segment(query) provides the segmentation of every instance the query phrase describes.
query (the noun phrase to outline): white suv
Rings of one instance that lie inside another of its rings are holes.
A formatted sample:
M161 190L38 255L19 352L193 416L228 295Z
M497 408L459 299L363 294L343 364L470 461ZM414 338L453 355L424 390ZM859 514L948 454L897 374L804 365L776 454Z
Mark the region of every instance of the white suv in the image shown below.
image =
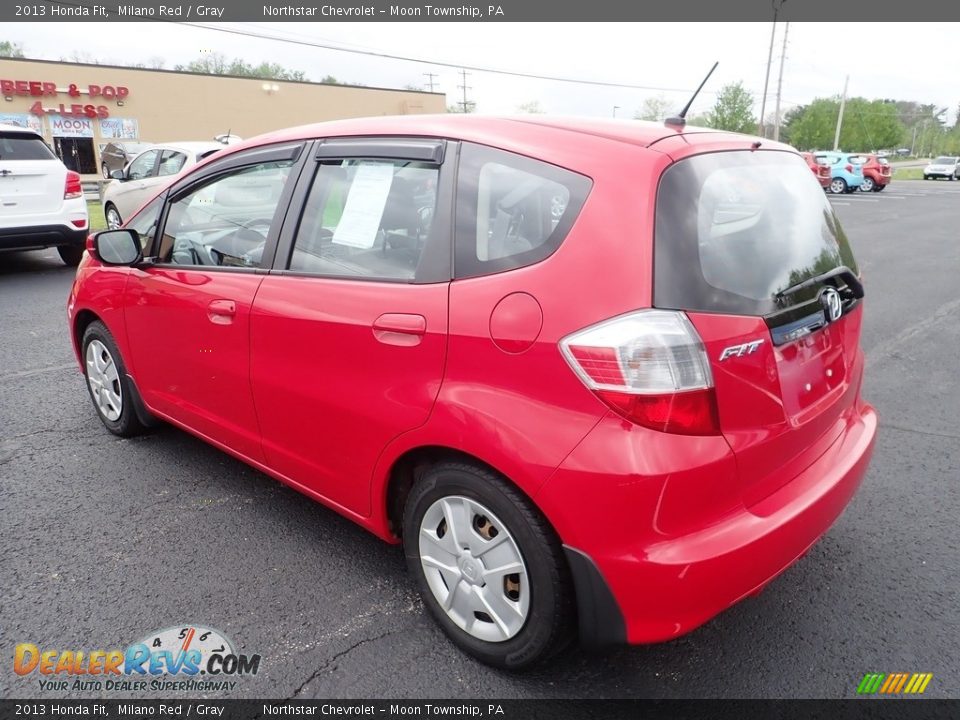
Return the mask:
M43 141L42 137L30 129L0 124L0 250L27 250L56 246L61 257L67 265L76 266L80 261L84 251L88 228L88 213L78 173L68 170Z

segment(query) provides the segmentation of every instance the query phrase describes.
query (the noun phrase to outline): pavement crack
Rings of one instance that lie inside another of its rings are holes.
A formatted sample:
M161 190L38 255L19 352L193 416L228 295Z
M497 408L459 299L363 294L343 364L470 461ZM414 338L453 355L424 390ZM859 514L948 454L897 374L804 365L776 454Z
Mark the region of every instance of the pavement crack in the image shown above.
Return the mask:
M903 432L926 436L960 440L960 435L906 427L892 424L880 422L880 427L882 428L896 430Z
M396 629L385 632L373 637L361 639L346 649L337 653L330 658L319 668L310 675L286 700L292 700L296 699L310 683L319 677L334 665L338 660L364 645L379 641L389 636L399 633L403 629Z

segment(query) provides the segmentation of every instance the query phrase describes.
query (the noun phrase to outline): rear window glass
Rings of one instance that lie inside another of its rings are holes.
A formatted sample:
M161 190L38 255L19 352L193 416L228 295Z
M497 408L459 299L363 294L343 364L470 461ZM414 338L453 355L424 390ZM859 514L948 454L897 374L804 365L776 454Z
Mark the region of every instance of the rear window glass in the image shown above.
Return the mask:
M31 160L44 160L57 159L40 137L9 132L0 134L0 161Z
M580 212L591 186L591 181L586 177L550 164L501 150L465 143L461 151L457 206L455 273L458 278L482 275L523 267L544 260L560 246Z
M849 244L821 188L800 157L779 151L714 153L681 160L663 174L658 193L655 238L655 305L659 307L747 315L768 315L778 310L774 295L788 287L842 265L858 272ZM807 293L797 293L795 300L802 301L818 292L812 287Z

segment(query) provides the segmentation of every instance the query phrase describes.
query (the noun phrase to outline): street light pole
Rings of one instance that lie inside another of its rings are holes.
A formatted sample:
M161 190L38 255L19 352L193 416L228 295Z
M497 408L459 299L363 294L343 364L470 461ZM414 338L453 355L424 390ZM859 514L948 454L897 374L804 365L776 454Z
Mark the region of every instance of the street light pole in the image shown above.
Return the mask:
M787 41L790 21L786 21L785 26L778 82L775 109L774 130L773 139L779 142L780 130L780 108L783 74L786 57Z
M834 151L840 151L839 142L845 106L845 102L847 94L849 78L847 74L845 82L843 93L841 100L838 117L835 134Z
M777 19L779 12L786 0L772 0L772 5L774 12L768 56L763 94L761 104L761 109L758 126L758 135L765 137L764 126L764 117L772 59L772 54L774 45Z
M613 109L612 117L616 118L616 113L619 108L620 110L620 106L615 106L614 104Z

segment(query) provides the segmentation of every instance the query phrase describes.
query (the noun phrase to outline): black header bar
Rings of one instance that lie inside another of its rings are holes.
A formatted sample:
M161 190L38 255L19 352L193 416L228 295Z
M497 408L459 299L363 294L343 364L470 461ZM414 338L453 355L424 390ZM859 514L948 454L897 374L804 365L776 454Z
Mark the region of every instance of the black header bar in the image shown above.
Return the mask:
M102 0L5 0L0 5L0 22L110 22L153 21L206 23L229 22L390 22L403 21L504 22L697 21L718 22L769 21L773 19L771 0L684 0L680 2L649 2L642 0L495 0L452 2L445 0L332 0L325 2L258 0L212 0L205 2L174 0L135 0L130 3ZM853 0L796 0L783 5L778 18L785 21L903 22L932 21L940 22L960 20L960 3L941 0L873 0L869 3ZM717 25L717 41L723 43L723 25ZM677 37L678 52L683 52L683 37ZM908 27L891 28L891 32L910 31Z

